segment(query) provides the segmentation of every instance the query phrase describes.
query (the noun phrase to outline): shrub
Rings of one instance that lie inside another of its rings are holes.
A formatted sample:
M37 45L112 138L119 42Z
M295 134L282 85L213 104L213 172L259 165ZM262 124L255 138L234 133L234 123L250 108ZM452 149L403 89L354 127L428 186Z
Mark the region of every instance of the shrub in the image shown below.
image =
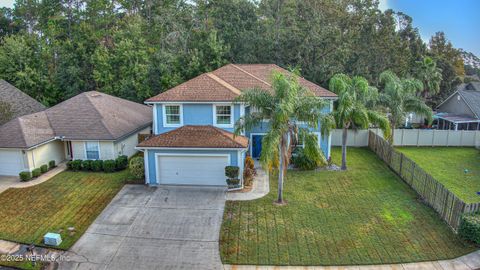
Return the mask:
M32 177L32 176L31 172L27 171L23 171L19 173L20 180L24 182L27 181L29 181Z
M249 168L253 170L255 167L254 160L250 157L252 156L247 156L245 160L245 168Z
M81 167L83 171L90 171L92 168L92 162L94 161L90 160L83 160L81 163Z
M458 233L463 239L470 241L477 244L478 246L480 243L480 213L475 213L477 214L466 214L462 216Z
M50 170L56 167L56 163L55 160L50 160L52 161L49 161L48 165Z
M303 148L297 148L292 156L291 160L294 167L298 168L302 170L312 170L316 168L317 167L317 163L316 161L309 158L305 155L304 150Z
M103 160L94 160L93 162L92 160L91 166L91 170L95 172L99 172L103 170Z
M48 165L45 164L40 166L40 170L42 174L47 172L48 170Z
M240 179L227 179L226 181L229 186L235 186L239 184L240 183Z
M74 171L78 171L82 169L82 160L73 160L75 161L71 161L71 169Z
M144 164L144 158L139 156L132 157L129 163L129 167L130 171L135 177L139 179L143 179L145 177Z
M115 161L116 165L116 169L119 170L123 170L127 168L128 164L128 157L126 155L122 155L118 157L117 157Z
M73 161L67 161L66 166L68 170L73 170L72 165L73 165Z
M114 172L116 168L116 164L115 160L105 160L103 163L103 170L106 172Z
M245 160L245 163L243 175L244 183L246 186L250 186L252 183L253 179L256 174L255 166L254 164L254 160L249 156L247 156Z
M41 175L41 171L40 168L35 168L37 169L32 170L32 177L35 178L40 176Z
M239 167L237 166L226 166L225 169L225 174L228 178L233 179L234 179L238 178L239 174Z

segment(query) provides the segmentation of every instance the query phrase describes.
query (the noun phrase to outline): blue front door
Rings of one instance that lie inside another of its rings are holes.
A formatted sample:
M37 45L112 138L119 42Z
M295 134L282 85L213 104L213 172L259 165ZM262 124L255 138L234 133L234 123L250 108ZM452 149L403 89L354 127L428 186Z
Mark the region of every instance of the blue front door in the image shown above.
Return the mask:
M263 135L252 135L252 153L251 153L253 158L259 158L261 153Z

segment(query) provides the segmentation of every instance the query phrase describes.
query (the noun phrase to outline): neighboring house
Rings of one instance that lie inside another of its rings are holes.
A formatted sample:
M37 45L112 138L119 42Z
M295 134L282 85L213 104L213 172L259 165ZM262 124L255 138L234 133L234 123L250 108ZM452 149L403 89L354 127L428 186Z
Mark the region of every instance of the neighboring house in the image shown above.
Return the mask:
M25 115L45 110L46 107L14 86L10 84L4 80L0 80L0 106L4 106L5 103L9 108L9 115L0 118L0 125L5 123L12 119Z
M92 91L83 93L43 111L19 117L7 123L0 127L0 175L17 175L21 171L37 168L51 160L55 160L58 163L67 159L113 159L120 155L132 156L137 151L134 147L138 144L137 133L150 133L152 121L152 111L151 107L101 93Z
M262 138L268 130L268 121L264 122L241 136L233 136L234 124L238 119L254 110L247 104L237 103L233 100L247 89L257 88L267 91L271 91L270 79L273 71L289 72L277 66L261 64L253 65L239 65L229 64L212 72L203 74L149 99L145 103L153 105L153 132L155 136L139 144L137 148L145 152L146 183L151 185L166 184L211 185L226 185L224 168L228 165L240 166L240 176L243 176L243 164L248 151L253 158L259 158L262 146ZM333 93L303 78L299 78L300 84L309 89L318 97L330 100L329 105L324 108L322 112L329 113L333 107L332 103L337 96ZM318 134L319 144L326 156L330 156L330 138L320 136L320 128L314 131Z
M480 82L471 82L466 84L462 84L458 86L456 91L437 107L437 113L435 117L437 121L437 128L443 130L480 130Z

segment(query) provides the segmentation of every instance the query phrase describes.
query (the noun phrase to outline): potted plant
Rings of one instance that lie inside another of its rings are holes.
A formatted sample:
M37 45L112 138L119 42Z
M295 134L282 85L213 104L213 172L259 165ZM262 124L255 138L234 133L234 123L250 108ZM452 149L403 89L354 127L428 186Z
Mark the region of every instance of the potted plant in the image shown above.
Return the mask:
M239 167L237 166L226 166L225 169L225 175L227 176L227 180L226 181L229 189L233 189L241 187L240 186L240 179L238 178L239 174Z

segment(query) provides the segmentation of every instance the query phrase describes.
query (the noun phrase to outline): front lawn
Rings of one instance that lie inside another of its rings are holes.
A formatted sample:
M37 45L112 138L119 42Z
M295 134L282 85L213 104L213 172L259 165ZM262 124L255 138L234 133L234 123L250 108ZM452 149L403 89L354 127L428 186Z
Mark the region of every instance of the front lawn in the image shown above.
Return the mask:
M271 192L266 197L254 201L238 202L227 202L222 226L220 248L223 263L230 264L287 265L339 265L396 263L454 258L470 252L476 249L460 241L441 220L436 213L418 200L416 193L405 184L369 149L348 148L349 171L344 172L324 171L320 172L304 171L289 171L285 186L285 196L289 205L280 207L272 204L276 197L276 179L271 178ZM332 155L335 163L340 164L340 149L335 148Z
M480 202L480 195L476 194L480 191L480 151L472 147L400 147L396 149L403 153L417 164L461 199L467 203L473 203ZM464 172L466 168L469 172Z
M8 240L28 244L33 243L37 245L43 245L43 235L49 232L60 232L63 240L62 244L58 248L67 249L74 244L122 187L130 177L128 170L112 173L74 172L62 172L46 182L32 187L15 189L11 188L0 194L0 204L2 208L0 212L0 239ZM74 231L69 231L68 227L73 227Z

